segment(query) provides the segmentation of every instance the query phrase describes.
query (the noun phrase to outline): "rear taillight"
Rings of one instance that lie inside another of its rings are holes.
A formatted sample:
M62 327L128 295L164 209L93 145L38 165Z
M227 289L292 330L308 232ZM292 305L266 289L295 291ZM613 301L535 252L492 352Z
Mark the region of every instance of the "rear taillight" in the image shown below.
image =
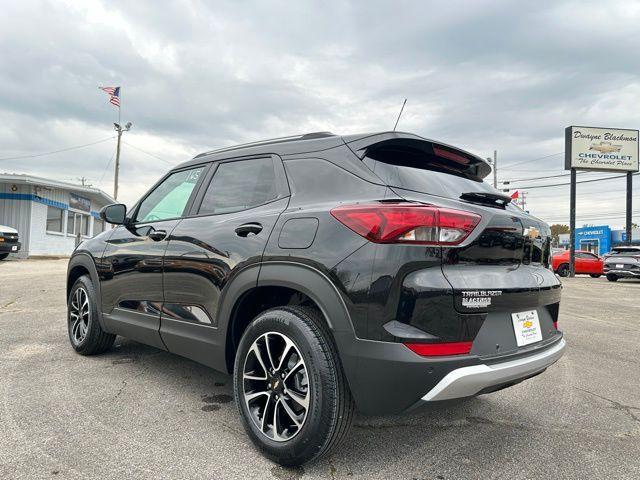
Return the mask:
M417 354L421 356L438 356L457 355L468 354L470 351L472 346L472 342L450 342L448 343L404 343L404 345Z
M340 222L355 232L375 243L402 243L428 245L456 245L463 241L473 230L477 226L481 219L480 215L473 213L451 209L415 204L380 204L371 204L339 206L331 210L331 214Z

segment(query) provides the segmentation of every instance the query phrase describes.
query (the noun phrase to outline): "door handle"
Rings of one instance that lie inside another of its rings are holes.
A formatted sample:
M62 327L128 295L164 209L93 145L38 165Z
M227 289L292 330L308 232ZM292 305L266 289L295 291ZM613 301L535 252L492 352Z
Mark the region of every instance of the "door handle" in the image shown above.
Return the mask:
M166 238L167 234L168 233L164 230L154 230L148 234L149 238L150 238L154 241L160 241Z
M257 223L247 223L237 227L235 230L236 234L241 237L246 237L251 233L255 235L261 232L263 228L261 224Z

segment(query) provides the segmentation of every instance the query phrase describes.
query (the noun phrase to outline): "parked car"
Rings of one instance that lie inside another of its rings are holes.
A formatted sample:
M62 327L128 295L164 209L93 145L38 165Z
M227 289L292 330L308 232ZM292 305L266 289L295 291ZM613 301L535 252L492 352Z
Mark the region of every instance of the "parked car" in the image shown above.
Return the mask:
M247 435L267 457L284 465L297 465L325 454L348 433L356 407L364 414L393 414L431 403L494 392L539 374L562 356L566 343L557 327L561 285L549 267L550 230L548 225L510 204L510 199L482 181L491 168L483 159L462 150L408 133L389 132L345 137L321 133L245 145L201 154L168 172L130 211L122 204L109 205L100 212L103 219L118 226L82 243L70 258L67 281L69 338L74 349L85 356L106 351L118 334L232 374L237 407Z
M603 273L603 259L599 256L593 253L587 251L575 250L575 274L588 274L592 277L596 278L601 276ZM569 260L570 252L567 250L562 252L553 254L552 259L552 270L562 277L569 277Z
M605 256L604 263L604 270L607 280L615 282L620 278L640 278L640 246L621 246L619 247L614 247L610 253Z
M21 249L21 244L19 241L19 236L18 231L14 228L4 225L0 225L0 261L5 259L12 253L16 253Z

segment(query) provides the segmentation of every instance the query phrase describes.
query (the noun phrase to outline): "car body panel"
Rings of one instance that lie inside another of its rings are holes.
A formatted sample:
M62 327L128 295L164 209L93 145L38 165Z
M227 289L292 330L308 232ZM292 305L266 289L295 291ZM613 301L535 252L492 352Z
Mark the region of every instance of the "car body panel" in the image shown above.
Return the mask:
M600 257L590 252L577 250L576 252L575 263L575 274L588 274L599 275L603 274L603 259ZM552 261L553 270L557 272L560 265L569 263L569 250L553 254Z

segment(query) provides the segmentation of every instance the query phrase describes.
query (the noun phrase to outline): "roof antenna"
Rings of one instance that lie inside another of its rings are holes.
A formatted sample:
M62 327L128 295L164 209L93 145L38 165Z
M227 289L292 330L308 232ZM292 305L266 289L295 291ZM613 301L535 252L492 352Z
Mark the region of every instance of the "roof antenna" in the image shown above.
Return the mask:
M405 98L400 111L398 117L394 126L393 131L395 131L399 121L402 114L407 101L407 99Z

